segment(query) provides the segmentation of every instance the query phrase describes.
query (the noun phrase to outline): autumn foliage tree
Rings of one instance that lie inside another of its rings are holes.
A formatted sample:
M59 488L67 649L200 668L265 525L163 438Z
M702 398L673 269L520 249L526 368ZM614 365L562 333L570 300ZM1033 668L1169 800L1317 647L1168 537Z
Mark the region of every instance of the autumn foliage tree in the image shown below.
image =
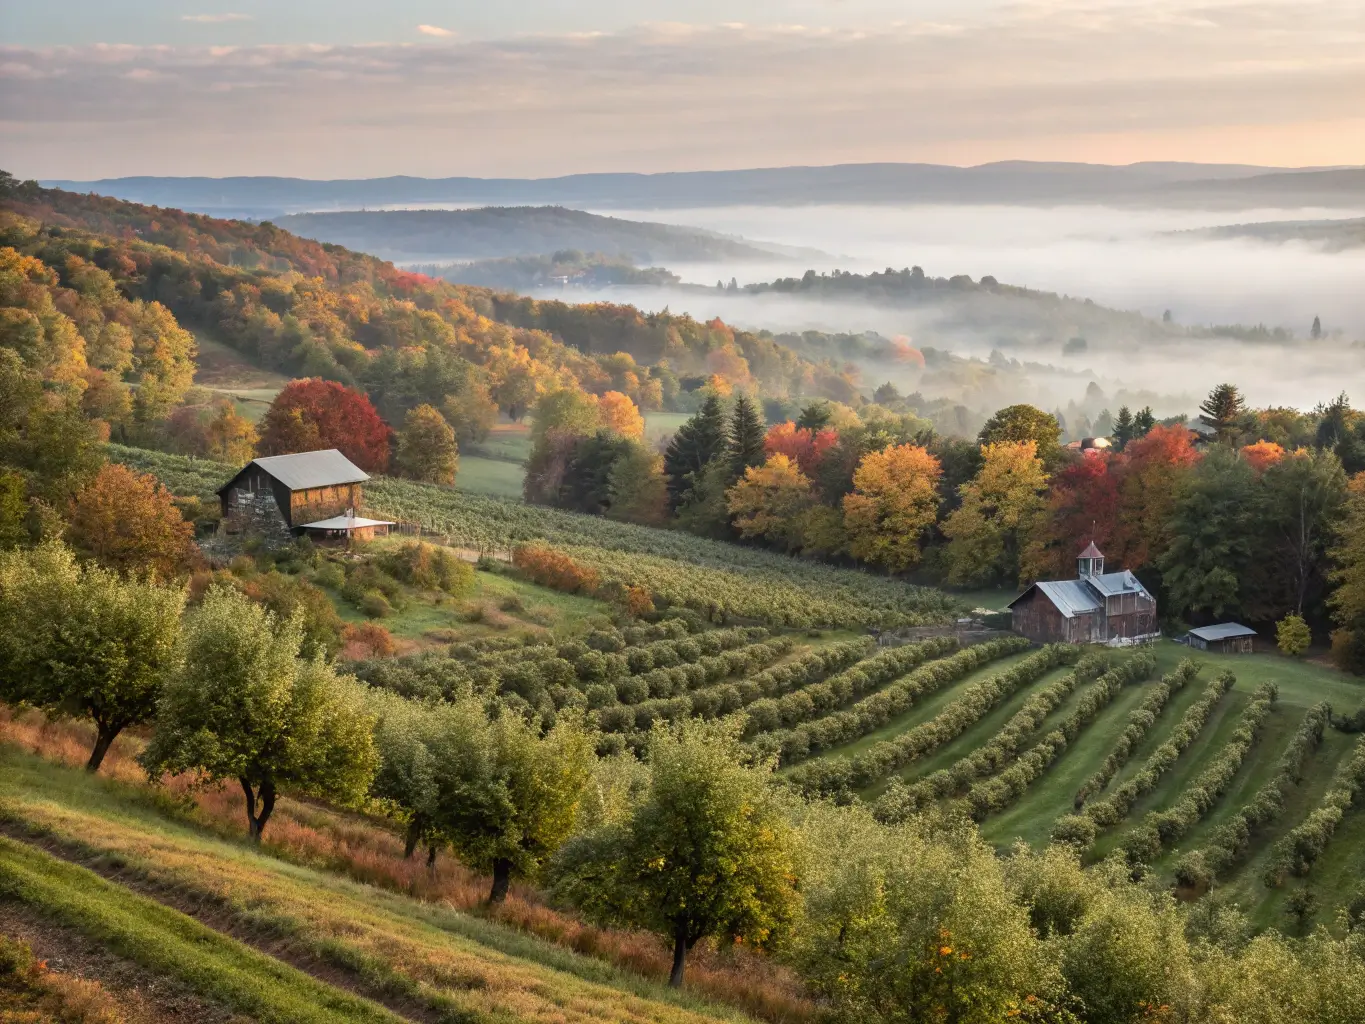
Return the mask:
M836 430L827 427L816 430L798 427L792 420L774 425L768 430L764 443L764 450L769 456L781 454L798 464L801 471L809 476L817 470L824 455L838 443L839 436Z
M903 444L868 453L855 472L853 480L854 490L843 498L844 523L849 539L849 550L857 559L884 566L893 572L906 571L920 560L922 533L935 522L939 500L938 483L941 473L940 462L924 448L913 444Z
M635 439L642 438L644 431L644 420L634 402L626 395L617 391L607 391L598 401L598 410L600 421L603 427L627 438Z
M389 461L391 431L365 395L336 382L314 377L293 381L280 392L263 418L261 439L258 450L261 455L277 455L321 449L335 448L366 472L383 472Z
M103 564L119 570L149 569L162 579L172 578L190 569L200 558L193 537L193 526L185 521L173 502L170 492L150 474L139 474L120 464L107 464L75 497L70 510L70 540L77 548L90 554Z
M976 476L960 488L962 503L942 527L948 539L949 581L960 586L996 581L1015 582L1020 572L1021 546L1041 510L1047 477L1034 440L997 442L982 446L983 466Z
M741 536L747 539L763 539L790 549L800 546L802 518L814 503L811 480L800 471L796 463L783 454L774 454L761 466L749 467L742 478L726 493L727 507Z
M1024 579L1048 579L1065 578L1074 571L1076 557L1086 541L1093 541L1118 564L1124 564L1120 545L1116 544L1119 512L1119 487L1126 461L1121 455L1099 454L1082 458L1063 469L1051 482L1045 507L1030 531L1022 557L1021 573Z
M1200 457L1193 444L1193 434L1186 426L1154 426L1146 435L1131 442L1125 449L1128 465L1120 491L1121 502L1120 523L1127 545L1126 567L1135 571L1155 564L1170 546L1172 514L1179 485Z

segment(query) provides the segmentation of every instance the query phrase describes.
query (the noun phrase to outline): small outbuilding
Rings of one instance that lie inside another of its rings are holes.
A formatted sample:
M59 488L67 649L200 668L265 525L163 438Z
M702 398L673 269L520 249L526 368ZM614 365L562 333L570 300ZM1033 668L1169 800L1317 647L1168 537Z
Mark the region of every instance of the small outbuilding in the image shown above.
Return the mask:
M346 543L353 540L367 540L388 535L391 527L395 525L392 521L375 520L356 516L353 509L348 509L345 515L306 524L301 527L304 534L314 541L325 544Z
M1192 648L1220 653L1252 653L1256 632L1248 627L1235 623L1224 623L1192 629L1187 636L1187 643Z
M363 504L362 483L370 477L335 448L255 459L240 470L218 490L225 531L231 534L252 534L269 541L288 542L290 537L300 534L305 526L334 517L350 515Z

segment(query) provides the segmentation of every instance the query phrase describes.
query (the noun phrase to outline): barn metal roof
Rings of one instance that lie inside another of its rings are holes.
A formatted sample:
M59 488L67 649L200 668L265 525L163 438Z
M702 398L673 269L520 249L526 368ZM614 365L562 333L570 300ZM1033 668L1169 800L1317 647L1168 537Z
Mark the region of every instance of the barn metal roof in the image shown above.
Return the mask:
M257 466L292 491L362 482L371 478L336 449L314 451L254 459L249 465ZM219 490L226 489L232 481Z
M1255 630L1237 623L1223 623L1189 630L1190 634L1207 642L1233 638L1248 637L1253 637L1257 635Z
M1086 581L1093 586L1102 594L1106 596L1116 596L1126 593L1147 593L1146 589L1131 571L1124 570L1118 572L1089 576Z
M349 530L380 525L396 525L391 521L375 520L362 517L344 515L316 522L301 524L303 529L333 530Z
M1070 580L1068 581L1041 581L1034 584L1066 618L1071 618L1078 614L1089 613L1100 610L1104 607L1096 594L1083 580ZM1023 594L1009 605L1011 606L1023 598Z

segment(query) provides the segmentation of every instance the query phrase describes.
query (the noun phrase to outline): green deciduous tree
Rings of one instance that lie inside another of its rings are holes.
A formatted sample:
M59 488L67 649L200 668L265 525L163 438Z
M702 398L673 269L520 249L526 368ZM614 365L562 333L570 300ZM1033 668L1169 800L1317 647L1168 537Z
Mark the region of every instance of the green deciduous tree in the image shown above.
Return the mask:
M1347 490L1347 477L1336 454L1329 450L1305 449L1288 455L1267 468L1262 478L1264 492L1263 525L1267 533L1266 544L1276 586L1271 591L1280 608L1302 615L1310 603L1316 603L1325 584L1326 553L1344 508Z
M555 726L545 735L510 710L489 721L479 701L461 701L449 716L438 807L439 825L461 859L476 869L492 872L491 904L505 900L512 876L533 877L572 833L582 795L592 775L595 754L592 738L571 715L561 714Z
M297 618L283 622L236 591L215 586L187 623L183 667L162 689L154 735L141 760L151 777L197 771L209 782L235 778L245 794L249 835L259 842L281 789L288 788L346 806L364 798L377 763L371 732L373 721L365 706L363 687L352 678L339 676L321 659L305 661L298 657L303 634Z
M1017 404L998 410L983 426L977 438L982 446L1004 442L1035 442L1035 454L1049 464L1059 449L1061 429L1055 416L1028 404Z
M403 427L398 433L395 465L401 474L416 480L444 484L453 484L458 470L459 451L454 431L437 409L424 403L407 412Z
M86 767L96 772L114 740L126 728L152 719L159 694L178 664L181 611L185 600L184 591L137 577L124 577L95 565L79 566L69 549L57 544L45 544L36 549L0 554L0 604L6 609L4 639L0 641L0 698L32 704L55 714L70 714L93 720L98 734Z
M648 758L651 774L648 792L624 820L587 833L568 844L556 863L557 891L595 917L649 928L671 939L675 951L670 985L681 986L688 952L700 941L716 935L742 939L759 947L782 935L797 911L795 838L770 787L768 769L747 766L735 722L719 726L689 720L670 731L658 727L651 737Z
M1287 615L1277 623L1277 646L1282 653L1291 656L1297 656L1307 649L1311 642L1311 632L1305 620L1300 615Z
M1256 554L1260 496L1255 470L1232 449L1219 447L1209 452L1178 484L1168 527L1170 545L1158 561L1174 612L1182 614L1192 611L1219 617L1241 613L1244 603L1243 586Z

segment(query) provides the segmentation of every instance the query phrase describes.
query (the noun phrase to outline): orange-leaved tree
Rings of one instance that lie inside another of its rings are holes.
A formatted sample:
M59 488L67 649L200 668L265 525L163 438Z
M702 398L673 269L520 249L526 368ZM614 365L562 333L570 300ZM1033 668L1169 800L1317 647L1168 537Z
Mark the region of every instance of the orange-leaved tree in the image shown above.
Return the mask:
M366 472L383 472L388 465L391 431L365 395L336 382L314 377L293 381L274 399L262 422L263 429L258 451L263 455L278 455L320 449L335 448Z
M742 478L726 492L727 508L742 536L749 539L762 539L782 545L789 549L799 546L803 516L814 503L811 481L789 457L781 453L770 456L763 465L749 467Z
M160 579L170 579L187 572L199 561L199 551L193 540L193 529L173 503L171 493L151 475L137 474L123 465L107 464L75 497L70 510L70 539L74 546L88 553L107 566L121 570L152 570Z
M1264 471L1284 458L1286 451L1280 444L1270 441L1263 440L1244 446L1241 450L1242 456L1258 474Z
M1120 528L1125 540L1126 568L1134 571L1155 564L1170 546L1172 514L1176 502L1177 486L1200 458L1193 444L1193 432L1181 425L1165 426L1157 425L1144 436L1129 443L1123 451L1129 463L1120 490Z
M850 554L863 561L881 565L892 571L903 571L917 564L921 556L921 535L935 521L939 502L938 482L942 471L939 461L920 445L902 444L871 452L864 456L853 476L853 491L843 498L844 524L848 534Z
M805 428L799 428L790 420L771 427L765 437L764 448L768 455L782 454L798 464L802 473L810 475L815 472L825 454L839 442L839 436L836 430L827 427L816 431Z
M607 391L599 400L598 411L601 422L604 427L624 437L635 439L642 438L644 431L644 420L634 402L626 395L618 391Z
M1075 574L1078 553L1089 542L1094 541L1117 567L1123 565L1123 555L1117 537L1119 505L1119 487L1127 461L1123 455L1102 453L1086 456L1069 465L1054 477L1049 487L1046 506L1031 527L1022 555L1021 578L1026 580L1069 578Z

